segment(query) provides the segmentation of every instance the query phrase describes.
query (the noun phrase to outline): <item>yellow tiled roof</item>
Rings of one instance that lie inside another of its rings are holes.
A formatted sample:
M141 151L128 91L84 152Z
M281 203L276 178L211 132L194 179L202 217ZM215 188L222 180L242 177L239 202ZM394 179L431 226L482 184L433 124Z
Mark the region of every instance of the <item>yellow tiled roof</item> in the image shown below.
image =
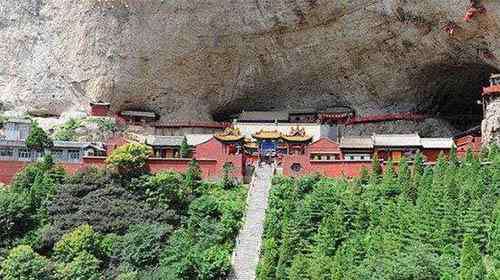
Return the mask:
M292 142L301 142L310 141L312 138L312 136L307 135L305 129L298 126L296 127L292 127L290 131L287 135L283 135L282 138L287 141Z
M313 137L308 135L300 136L293 136L283 135L282 138L287 141L292 142L303 142L310 141L312 138Z
M221 141L231 142L240 141L244 139L244 138L243 134L242 136L239 129L237 128L229 127L225 129L224 132L217 134L214 135L215 138Z
M276 130L270 131L264 130L260 130L260 131L252 135L254 138L259 139L277 139L281 138L282 134L278 131Z

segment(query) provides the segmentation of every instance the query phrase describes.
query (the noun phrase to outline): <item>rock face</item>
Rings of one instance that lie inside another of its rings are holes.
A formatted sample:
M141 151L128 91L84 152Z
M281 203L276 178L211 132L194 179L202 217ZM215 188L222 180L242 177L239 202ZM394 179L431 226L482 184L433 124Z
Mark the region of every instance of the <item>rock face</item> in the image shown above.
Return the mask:
M500 2L495 0L482 1L488 11L467 23L463 19L469 0L194 0L1 0L0 5L0 100L3 110L25 111L40 115L58 115L68 111L85 110L90 99L111 102L114 110L145 109L159 113L163 119L206 120L225 117L242 110L294 109L307 107L321 109L337 105L351 106L360 115L404 111L424 111L437 114L444 132L480 120L481 107L475 103L490 72L498 72L500 52ZM450 21L458 26L452 36L442 30Z
M493 143L500 145L500 96L495 96L497 98L488 103L482 123L482 135L484 144Z

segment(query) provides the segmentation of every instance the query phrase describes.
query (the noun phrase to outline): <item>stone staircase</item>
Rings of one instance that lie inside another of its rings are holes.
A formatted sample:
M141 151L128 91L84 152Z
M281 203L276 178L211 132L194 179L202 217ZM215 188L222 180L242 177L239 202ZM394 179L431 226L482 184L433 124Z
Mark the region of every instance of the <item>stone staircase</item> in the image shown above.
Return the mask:
M267 207L269 191L271 186L271 181L274 171L274 167L263 163L262 166L256 168L249 188L247 202L247 210L243 227L241 228L236 241L236 246L232 258L232 263L233 271L229 278L232 280L254 280L256 277L256 270L259 259L263 233L264 229L265 213Z

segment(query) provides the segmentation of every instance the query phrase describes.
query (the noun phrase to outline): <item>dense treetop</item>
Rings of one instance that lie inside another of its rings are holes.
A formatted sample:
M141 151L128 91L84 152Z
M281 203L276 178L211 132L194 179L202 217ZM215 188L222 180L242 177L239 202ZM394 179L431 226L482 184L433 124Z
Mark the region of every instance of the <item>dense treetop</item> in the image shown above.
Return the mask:
M43 161L30 165L17 176L10 188L0 190L0 279L10 280L19 279L62 280L79 279L83 280L112 279L222 279L229 273L231 253L244 211L246 190L243 186L201 182L200 171L196 161L191 162L189 170L185 174L170 172L148 174L140 162L147 151L141 147L131 146L118 152L109 162L121 168L100 169L90 168L72 176L66 175L48 155ZM122 173L125 169L130 171L125 177Z
M311 176L298 179L286 178L275 178L270 197L270 204L267 212L262 256L258 271L258 279L418 279L458 279L462 280L483 279L500 279L500 155L494 147L489 154L484 153L481 161L469 155L460 163L453 154L450 160L440 159L435 167L425 167L418 156L412 164L405 160L399 163L397 171L390 162L382 174L377 166L372 172L352 181Z

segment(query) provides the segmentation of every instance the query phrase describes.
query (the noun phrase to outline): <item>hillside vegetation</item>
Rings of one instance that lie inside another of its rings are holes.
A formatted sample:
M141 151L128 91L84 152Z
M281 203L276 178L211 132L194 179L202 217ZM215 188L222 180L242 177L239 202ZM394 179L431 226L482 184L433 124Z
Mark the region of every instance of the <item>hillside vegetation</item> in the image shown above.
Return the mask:
M483 279L500 279L500 153L494 148L481 160L492 164L482 164L470 154L460 163L453 155L449 161L441 158L435 167L424 167L419 156L411 167L404 159L400 165L399 172L395 172L389 165L384 174L380 174L380 169L374 168L377 172L366 173L362 178L352 181L314 176L297 179L287 178L275 178L270 196L270 204L267 212L262 255L258 271L258 279L326 279L330 280L391 279L458 279L462 280Z
M126 155L124 151L118 151L109 161L121 165L101 170L90 168L73 176L68 176L47 157L43 161L31 165L18 175L10 188L0 190L0 279L8 280L21 279L54 280L78 279L82 280L115 279L222 279L229 273L231 253L244 211L246 191L242 186L204 182L200 181L200 171L195 161L186 174L168 172L153 174L145 173L137 163L140 159L140 154Z

